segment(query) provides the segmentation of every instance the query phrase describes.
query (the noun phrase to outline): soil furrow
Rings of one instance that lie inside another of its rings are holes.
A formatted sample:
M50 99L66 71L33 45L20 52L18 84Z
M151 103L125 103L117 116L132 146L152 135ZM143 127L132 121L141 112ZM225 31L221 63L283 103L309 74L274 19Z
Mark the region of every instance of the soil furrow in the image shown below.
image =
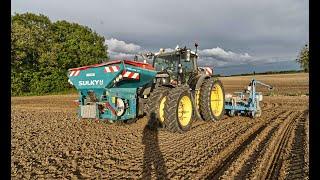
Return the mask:
M257 133L255 132L262 130L265 125L265 121L258 121L258 123L253 126L240 136L221 152L214 157L210 161L205 167L201 172L198 172L199 175L196 175L207 179L214 176L219 173L219 175L220 175L229 163L229 162L224 159L232 159L232 156L236 153L235 149L239 148L240 151L241 147L241 144L245 142L247 143L246 140L253 138ZM268 122L282 114L286 112L284 111L280 111L282 112L276 112L273 116L273 117L267 120ZM250 135L252 137L249 139ZM217 163L212 163L212 162L216 162ZM219 165L222 164L224 165Z
M293 143L291 147L294 147L290 150L289 165L289 166L287 170L288 174L287 174L286 178L289 179L297 178L302 179L308 176L305 157L306 149L305 139L306 137L305 130L306 118L302 117L297 125L296 129L295 130Z
M297 114L294 112L290 112L287 117L285 117L279 118L274 121L272 130L268 133L264 140L260 142L258 147L256 148L252 148L251 146L251 149L254 149L254 153L250 155L250 159L249 157L244 164L245 164L238 173L236 177L241 178L239 177L244 177L249 178L253 172L254 174L255 172L255 166L260 163L259 160L259 158L265 155L267 148L270 144L270 143L273 139L275 132L277 132L279 129L280 124L285 120L289 118L291 118L291 116L295 116Z
M282 160L280 157L283 153L285 147L287 143L290 136L290 134L294 127L294 123L296 122L296 118L297 118L302 115L298 113L297 113L292 117L288 117L281 125L279 129L272 139L271 143L270 144L267 148L267 150L262 159L262 162L258 164L260 165L255 167L257 170L257 172L262 172L258 174L256 173L251 176L252 177L256 177L264 179L268 179L276 177L279 175L279 169L281 168ZM263 172L262 169L263 166L265 170Z
M269 120L267 124L262 125L259 129L254 132L241 144L225 159L223 163L221 163L219 167L218 167L211 173L205 178L210 179L219 179L223 174L230 166L240 155L255 138L271 123L273 122L273 120ZM276 115L273 119L274 119L280 115Z
M260 155L264 153L265 148L269 142L271 137L276 130L278 129L278 125L274 127L267 133L267 134L263 140L263 141L260 142L258 147L256 148L254 148L254 150L253 154L251 154L249 158L242 164L241 168L235 177L236 179L239 178L239 179L241 178L248 177L249 173L253 170L253 167ZM252 147L251 149L253 149Z
M142 118L133 123L128 124L106 123L89 120L77 120L76 106L72 104L72 100L77 99L77 95L56 96L12 97L11 104L11 179L149 179L203 179L207 178L240 179L259 177L272 163L274 164L269 177L274 177L278 175L282 178L308 178L308 127L307 112L302 116L302 111L308 108L308 97L296 96L265 96L261 104L262 110L262 116L253 120L249 117L239 116L232 117L224 116L222 120L215 122L194 121L193 128L184 134L169 133L165 130L151 131L146 129L147 118ZM275 161L268 164L267 159L274 157ZM276 153L276 149L280 149L277 155L271 155ZM286 127L288 132L284 134ZM279 144L279 148L274 148Z
M273 179L277 177L278 177L279 173L280 173L279 171L281 167L282 163L281 154L282 154L284 149L285 149L287 143L290 136L290 132L293 130L296 119L299 115L297 115L297 116L293 118L286 128L286 130L283 135L279 145L277 149L276 150L275 157L274 157L271 165L269 169L266 177L269 179Z

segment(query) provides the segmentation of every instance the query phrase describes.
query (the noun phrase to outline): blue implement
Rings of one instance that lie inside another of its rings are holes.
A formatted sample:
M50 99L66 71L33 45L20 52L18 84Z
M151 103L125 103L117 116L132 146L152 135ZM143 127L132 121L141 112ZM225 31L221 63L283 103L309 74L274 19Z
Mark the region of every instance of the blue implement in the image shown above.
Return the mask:
M243 92L235 92L234 95L228 94L226 95L225 100L225 109L226 113L230 116L233 116L237 114L243 115L244 114L251 116L253 118L260 117L262 112L259 102L262 101L262 93L260 92L256 92L256 85L259 84L265 86L269 88L269 90L273 89L273 87L269 85L263 83L254 79L252 79L249 85L245 91Z

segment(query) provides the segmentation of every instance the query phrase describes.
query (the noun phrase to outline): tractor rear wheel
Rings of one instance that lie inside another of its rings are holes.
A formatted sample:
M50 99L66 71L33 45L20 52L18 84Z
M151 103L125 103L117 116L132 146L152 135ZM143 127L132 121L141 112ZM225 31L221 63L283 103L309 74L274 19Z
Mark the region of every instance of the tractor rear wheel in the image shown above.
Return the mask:
M166 87L159 87L155 89L151 93L147 100L146 105L146 112L148 119L148 124L149 128L154 129L152 128L164 127L165 118L164 117L164 110L166 99L167 99L166 96L170 88Z
M204 81L201 87L200 92L200 99L199 103L200 113L203 119L206 121L212 120L213 121L220 120L222 117L224 113L225 99L225 95L223 86L220 80L219 80L215 78L209 78Z
M188 131L191 127L193 116L192 118L193 112L193 108L191 96L189 89L189 86L181 86L179 87L173 88L169 93L167 97L167 101L165 103L165 110L164 110L166 129L170 131L171 132L177 132L181 133L185 131Z

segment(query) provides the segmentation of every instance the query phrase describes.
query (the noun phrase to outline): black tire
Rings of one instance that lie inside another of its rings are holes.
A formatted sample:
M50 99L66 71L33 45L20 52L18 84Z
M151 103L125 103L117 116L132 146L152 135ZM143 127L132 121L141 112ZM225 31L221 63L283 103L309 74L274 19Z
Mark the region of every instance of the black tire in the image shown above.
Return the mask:
M200 102L199 100L200 115L201 115L203 120L208 121L216 121L221 119L224 114L225 100L225 94L223 86L221 81L215 78L209 78L205 80L204 81L201 86L200 93ZM222 100L223 98L222 105L222 111L219 115L215 115L212 111L211 106L211 94L212 90L216 85L220 86L222 91Z
M158 87L153 90L147 100L146 105L145 112L147 116L148 120L148 124L147 124L150 129L158 128L159 127L163 128L164 126L164 122L161 122L160 119L160 111L159 113L160 107L160 103L162 99L162 98L166 97L167 94L170 88L161 86L162 87Z
M165 123L166 129L171 132L177 132L182 133L189 130L191 128L193 117L193 106L191 96L189 89L189 86L181 86L179 87L173 88L169 93L167 97L167 102L166 100L165 105L164 116L166 120ZM182 125L179 120L178 113L179 104L181 100L181 99L186 96L190 99L191 105L191 117L186 125Z

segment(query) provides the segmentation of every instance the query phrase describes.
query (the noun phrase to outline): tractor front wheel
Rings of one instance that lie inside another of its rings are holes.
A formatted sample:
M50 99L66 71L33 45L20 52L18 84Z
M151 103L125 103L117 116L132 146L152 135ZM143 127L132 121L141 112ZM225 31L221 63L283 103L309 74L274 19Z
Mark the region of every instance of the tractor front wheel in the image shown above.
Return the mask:
M192 122L193 108L191 96L189 89L189 86L180 86L182 87L177 87L172 89L169 93L166 100L165 105L164 116L166 120L165 122L166 126L166 129L170 131L171 132L177 132L181 133L185 131L188 131L191 127Z
M224 113L225 101L225 95L223 86L221 81L215 78L209 78L204 81L201 87L200 92L200 101L199 103L200 113L203 119L206 121L212 120L213 121L220 120Z

